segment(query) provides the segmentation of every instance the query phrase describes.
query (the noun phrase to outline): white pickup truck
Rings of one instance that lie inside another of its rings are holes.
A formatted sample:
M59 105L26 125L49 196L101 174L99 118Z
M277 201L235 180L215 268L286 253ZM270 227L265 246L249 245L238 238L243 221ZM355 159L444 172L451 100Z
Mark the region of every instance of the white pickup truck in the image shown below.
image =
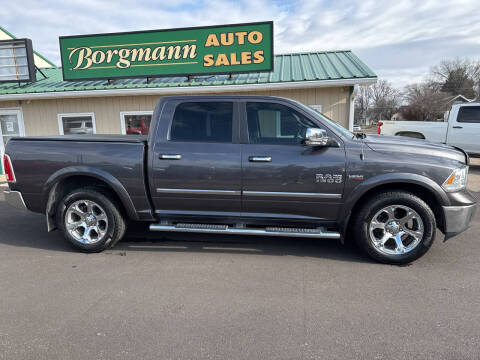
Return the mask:
M377 134L387 135L404 136L428 140L428 141L449 144L460 148L466 151L467 153L480 155L480 103L470 103L466 104L455 104L451 108L447 122L411 121L382 121L378 123Z

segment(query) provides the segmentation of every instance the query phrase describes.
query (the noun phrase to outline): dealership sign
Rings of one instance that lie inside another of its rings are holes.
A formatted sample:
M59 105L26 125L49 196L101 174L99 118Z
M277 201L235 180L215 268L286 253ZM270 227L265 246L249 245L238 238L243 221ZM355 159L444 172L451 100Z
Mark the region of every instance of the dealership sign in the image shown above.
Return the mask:
M146 77L211 74L268 71L273 70L273 23L269 22L162 30L60 37L60 47L64 80L110 79L134 77Z

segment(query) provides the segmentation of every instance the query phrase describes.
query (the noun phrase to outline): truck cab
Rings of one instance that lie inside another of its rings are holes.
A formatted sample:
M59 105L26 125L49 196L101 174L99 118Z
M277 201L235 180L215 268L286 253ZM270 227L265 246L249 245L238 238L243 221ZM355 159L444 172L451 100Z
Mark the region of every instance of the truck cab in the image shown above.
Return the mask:
M232 102L230 98L206 97L202 99L178 98L166 104L154 133L150 158L152 162L149 175L153 202L158 216L176 214L192 216L243 217L262 222L334 221L340 208L345 176L345 151L342 139L327 126L313 121L300 109L296 109L294 103L286 104L270 98L255 98ZM304 141L308 128L322 128L335 145L319 149L306 147ZM319 176L335 176L337 180L332 182L321 181ZM315 164L322 163L321 173Z
M461 148L471 154L480 154L480 103L471 103L469 104L459 104L453 105L449 113L448 128L446 136L445 143Z

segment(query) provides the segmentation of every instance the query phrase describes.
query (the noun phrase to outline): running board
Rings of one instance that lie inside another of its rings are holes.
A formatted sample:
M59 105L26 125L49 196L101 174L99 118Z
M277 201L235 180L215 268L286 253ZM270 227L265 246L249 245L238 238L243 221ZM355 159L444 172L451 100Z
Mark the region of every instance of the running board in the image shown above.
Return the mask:
M228 225L206 224L194 224L180 223L175 225L154 224L150 224L149 231L180 232L207 233L229 234L238 235L280 236L285 237L320 238L333 239L340 239L340 233L337 232L327 231L323 228L309 229L311 228L292 228L278 227L256 228L245 228L229 227Z

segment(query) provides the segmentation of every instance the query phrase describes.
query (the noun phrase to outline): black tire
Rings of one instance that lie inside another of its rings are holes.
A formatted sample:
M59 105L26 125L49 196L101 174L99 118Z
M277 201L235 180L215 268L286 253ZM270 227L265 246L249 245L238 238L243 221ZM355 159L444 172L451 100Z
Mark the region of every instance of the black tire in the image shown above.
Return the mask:
M119 205L108 193L99 188L86 187L77 189L66 195L63 199L59 201L56 214L57 226L63 233L65 238L76 248L84 252L93 253L102 251L109 247L113 247L116 243L122 239L126 231L126 222L120 211ZM92 243L82 243L69 233L66 227L66 222L67 210L70 205L79 201L91 201L99 205L104 212L108 221L106 222L105 235L99 241Z
M357 245L372 258L380 262L390 264L407 264L423 256L429 249L435 240L436 228L436 220L432 209L420 198L410 193L401 191L391 191L377 194L366 201L361 208L353 222L352 232L355 238ZM408 207L414 210L420 217L423 223L423 235L419 243L408 252L401 254L386 254L382 252L374 245L374 241L370 235L369 226L374 216L380 211L386 207L396 205Z

